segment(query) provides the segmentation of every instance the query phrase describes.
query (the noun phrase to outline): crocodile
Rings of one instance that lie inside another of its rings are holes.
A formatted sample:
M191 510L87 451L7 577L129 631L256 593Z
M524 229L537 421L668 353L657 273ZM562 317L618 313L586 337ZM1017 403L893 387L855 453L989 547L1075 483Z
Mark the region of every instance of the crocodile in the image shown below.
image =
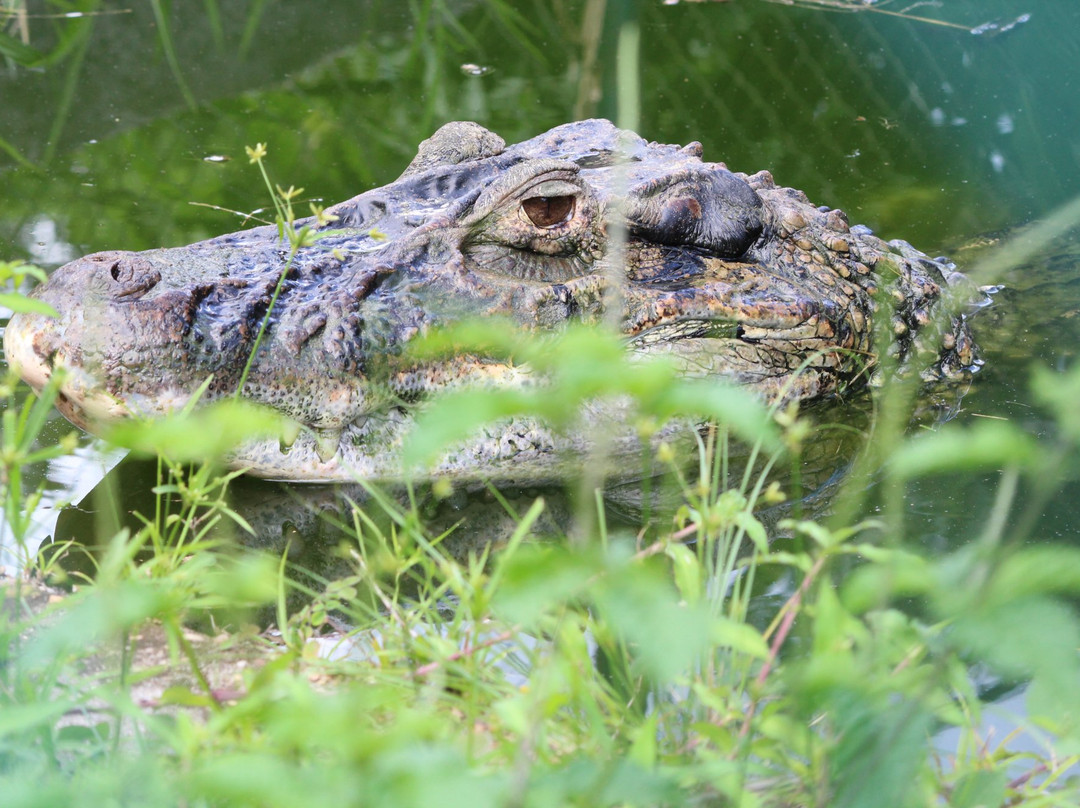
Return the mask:
M237 395L277 410L288 425L282 438L248 443L236 450L230 461L259 477L314 481L399 476L401 443L432 394L470 384L504 387L539 383L529 368L508 358L466 353L438 360L416 358L410 348L422 334L470 318L501 317L528 331L549 332L572 322L618 323L632 356L666 356L685 374L734 382L773 404L833 397L866 385L887 351L900 363L929 354L924 375L963 377L979 365L965 316L946 310L947 289L964 278L946 259L931 259L902 240L884 241L837 209L814 206L801 191L777 185L767 170L748 175L702 159L702 146L654 144L603 119L561 125L514 146L474 122L447 123L424 142L399 179L293 223L311 234L292 255L277 226L260 226L181 247L91 254L58 268L32 295L57 310L59 318L23 312L10 319L4 342L6 360L39 392L59 369L64 370L56 407L73 423L92 432L120 418L158 416L185 406L196 393L207 401ZM588 443L588 434L566 435L532 419L516 417L490 426L434 464L431 474L528 480L554 477L561 458Z

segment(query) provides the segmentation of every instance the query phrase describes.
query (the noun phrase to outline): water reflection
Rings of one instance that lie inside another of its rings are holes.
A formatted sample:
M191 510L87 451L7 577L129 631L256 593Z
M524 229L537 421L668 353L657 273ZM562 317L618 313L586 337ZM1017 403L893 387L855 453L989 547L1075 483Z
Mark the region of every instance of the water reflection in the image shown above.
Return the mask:
M206 537L208 541L287 558L294 587L289 599L293 609L307 601L301 590L356 573L352 558L360 543L369 542L375 550L374 536L392 536L396 530L408 531L401 522L417 519L424 535L437 544L441 553L463 562L505 543L517 528L521 516L538 497L545 500L544 512L531 529L535 541L560 538L572 519L570 500L563 486L495 491L479 485L461 488L449 495L430 486L287 484L240 476L227 487L227 506L251 528L251 533L226 518ZM165 524L169 513L179 513L183 506L176 494L157 494L159 468L156 461L130 458L113 467L78 503L60 509L52 536L43 551L69 573L92 578L105 543L121 529L136 534L150 523ZM135 562L154 556L149 548ZM266 622L273 622L275 616L266 614Z
M58 222L46 217L41 217L27 225L22 241L32 263L41 266L57 266L72 260L79 256L74 246L60 238Z
M406 520L419 519L419 526L430 541L438 539L439 551L462 562L504 545L518 528L521 516L540 498L545 507L529 533L535 541L563 541L576 530L578 519L595 520L591 491L578 499L574 481L522 489L480 482L460 483L449 489L441 483L422 482L412 486L385 484L291 484L263 480L243 475L228 484L227 504L251 529L250 534L227 519L211 538L229 544L287 557L297 574L328 581L350 575L349 550L374 535L391 535ZM132 457L118 463L116 454L108 456L111 468L69 506L60 508L49 545L55 548L74 545L62 555L61 566L91 577L99 547L123 528L134 534L156 519L160 525L183 505L175 495L161 495L158 463ZM810 428L799 457L775 466L769 477L787 494L786 501L759 507L757 517L770 527L786 516L813 517L823 515L870 429L869 400L857 400L838 406L819 407L809 415ZM672 530L672 513L686 501L683 486L670 474L645 479L609 480L603 491L603 518L609 531L648 543ZM730 474L727 487L739 488L751 451L733 444L725 452ZM72 472L71 482L90 479L102 465L67 458L53 472ZM684 477L696 486L697 463L689 457Z

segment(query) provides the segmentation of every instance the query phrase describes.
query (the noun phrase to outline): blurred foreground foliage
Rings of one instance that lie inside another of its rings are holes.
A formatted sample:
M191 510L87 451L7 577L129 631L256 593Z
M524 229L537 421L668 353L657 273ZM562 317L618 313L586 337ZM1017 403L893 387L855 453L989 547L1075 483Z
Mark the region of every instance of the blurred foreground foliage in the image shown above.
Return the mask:
M902 439L880 472L882 485L1001 468L997 501L980 532L950 554L933 558L912 548L889 517L838 528L807 519L762 520L758 507L781 496L758 480L728 482L714 472L724 453L721 437L701 444L702 463L680 471L682 505L674 521L636 537L606 530L602 509L584 541L553 538L537 528L547 504L536 498L500 546L475 545L467 554L450 552L447 535L430 535L417 509L380 494L353 510L352 539L339 548L349 573L332 579L290 576L288 558L241 549L208 528L221 522L250 531L221 496L233 476L163 460L160 493L178 497L180 510L149 515L139 532L121 531L99 554L95 578L62 595L41 582L61 575L53 557L6 579L0 617L0 790L6 806L131 804L258 805L641 805L880 805L883 792L891 805L1065 805L1078 797L1071 773L1079 738L1080 550L1024 540L1024 507L1049 497L1074 470L1079 434L1072 405L1080 371L1034 376L1039 396L1061 429L1038 442L1008 423L952 424ZM1023 733L1046 743L1041 751L1010 751L1010 739L982 736L985 683L1028 683ZM544 347L552 367L574 360L574 378L593 380L579 396L601 395L594 380L626 376L598 339L588 351L574 332ZM799 444L790 435L803 422L787 413L738 428L740 437L777 456ZM43 460L26 437L47 394L5 427L5 481L22 465ZM672 399L654 394L672 383L656 370L654 388L644 378L607 392L637 396L643 412L672 414ZM177 423L132 430L131 441L177 447ZM201 410L189 429L213 433L212 418L235 425L236 411ZM571 409L581 401L566 382L545 394L568 396ZM956 730L955 748L941 748L942 729ZM296 589L306 596L301 609L290 606ZM271 630L257 624L261 613L274 616Z

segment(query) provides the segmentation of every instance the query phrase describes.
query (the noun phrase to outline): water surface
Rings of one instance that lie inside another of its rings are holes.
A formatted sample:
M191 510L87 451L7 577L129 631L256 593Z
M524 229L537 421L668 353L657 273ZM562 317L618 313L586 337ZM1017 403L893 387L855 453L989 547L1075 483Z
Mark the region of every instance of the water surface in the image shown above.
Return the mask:
M803 189L816 203L839 207L886 238L903 237L932 255L956 250L973 239L1003 234L1046 215L1080 192L1079 42L1060 33L1080 30L1080 6L1047 0L948 0L925 12L967 28L1031 16L1005 33L971 31L871 13L843 14L744 0L728 3L620 3L564 2L332 2L277 5L259 15L260 4L221 2L221 20L208 19L201 4L175 3L166 20L155 20L148 4L81 3L89 15L76 19L29 18L30 44L47 54L63 47L64 57L34 68L8 64L0 76L0 259L28 259L47 269L92 251L181 245L243 226L243 216L268 205L260 177L244 156L244 146L266 141L274 180L305 187L305 197L332 203L394 179L409 161L418 142L447 120L474 119L514 143L565 121L596 115L620 117L615 59L618 25L631 23L640 30L638 131L650 140L703 143L706 157L747 173L768 167L780 183ZM975 323L986 362L956 417L1005 416L1044 434L1049 428L1026 387L1032 361L1060 370L1070 367L1077 346L1080 272L1066 245L1048 245L1035 270L1021 269ZM995 477L912 488L910 526L926 544L945 549L965 540L990 506ZM89 439L77 455L39 470L54 501L73 496L102 470ZM1039 535L1077 542L1077 496L1056 501L1037 526ZM41 438L53 442L70 429L58 415Z

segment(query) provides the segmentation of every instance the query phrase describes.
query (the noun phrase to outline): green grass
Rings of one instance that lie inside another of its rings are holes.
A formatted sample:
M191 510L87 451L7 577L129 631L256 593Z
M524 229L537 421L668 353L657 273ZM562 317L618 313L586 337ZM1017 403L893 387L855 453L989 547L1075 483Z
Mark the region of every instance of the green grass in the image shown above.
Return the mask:
M1033 515L1077 469L1079 372L1033 371L1035 395L1058 430L1038 441L1006 421L908 432L918 391L909 374L876 390L873 440L838 493L829 520L800 505L797 468L822 426L792 410L770 411L737 389L679 380L663 363L628 367L614 336L574 329L538 346L499 329L472 325L427 346L431 352L471 343L525 357L552 379L541 395L461 392L436 403L419 424L409 457L419 464L487 420L525 413L571 427L581 402L609 396L630 399L649 465L668 468L679 504L650 512L640 533L617 526L600 490L580 490L566 520L542 497L517 506L492 493L491 509L506 508L509 528L498 542L457 541L470 526L434 526L415 487L400 495L373 487L337 511L334 574L296 568L288 545L272 551L249 550L240 539L254 530L226 496L238 481L215 463L228 447L201 437L273 429L233 402L117 433L125 446L161 455L155 505L136 526L101 536L90 579L64 574L61 552L35 556L27 545L28 524L39 494L24 485L27 470L71 449L36 444L56 390L27 400L8 377L0 469L5 505L4 543L20 549L27 569L4 580L0 615L0 793L4 805L407 806L883 805L1030 806L1075 804L1079 791L1070 772L1079 738L1080 550L1027 540ZM994 504L979 529L944 556L922 552L905 535L904 494L911 482L1001 470ZM1042 752L1011 752L1009 740L981 736L987 702L976 683L988 674L1004 685L1027 683L1025 727L1051 738ZM707 416L717 424L686 448L648 440L672 416ZM1077 218L1071 207L1026 238L1039 244ZM298 239L287 192L277 189L281 233ZM961 730L955 750L938 750L934 734L948 726ZM6 266L12 297L27 268ZM434 499L456 495L444 481L434 485ZM787 518L766 518L767 510L787 505Z

